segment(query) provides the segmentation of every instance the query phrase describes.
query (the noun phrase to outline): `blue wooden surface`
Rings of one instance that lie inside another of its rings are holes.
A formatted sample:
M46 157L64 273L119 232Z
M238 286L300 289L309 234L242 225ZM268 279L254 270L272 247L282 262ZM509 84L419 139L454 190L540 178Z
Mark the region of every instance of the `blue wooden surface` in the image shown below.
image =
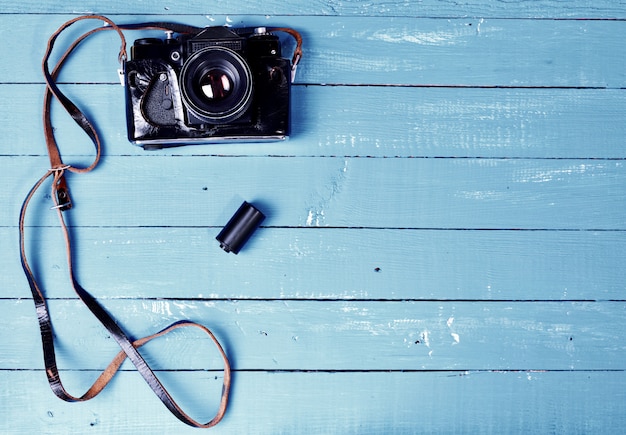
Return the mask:
M98 35L81 48L61 76L63 89L84 109L98 127L105 142L102 163L94 173L69 177L76 207L69 213L76 247L78 278L135 337L150 334L176 320L192 319L213 328L232 359L234 374L232 401L226 417L211 433L326 433L618 433L626 424L626 270L623 259L626 247L626 1L443 1L238 1L86 2L0 2L0 30L4 41L0 66L1 190L0 238L3 275L0 297L0 432L8 434L37 433L192 433L165 410L129 363L102 394L88 403L68 404L57 399L46 385L35 313L18 257L17 217L22 198L48 166L41 126L41 103L44 87L39 66L47 38L60 24L79 13L102 13L121 23L161 19L200 25L288 25L303 31L305 55L293 91L293 137L286 143L197 146L147 153L126 141L122 88L116 85L116 41L112 35ZM59 231L46 191L36 195L27 224L30 258L49 295L63 379L71 391L81 395L118 350L110 338L70 291ZM213 415L221 382L219 358L199 335L185 331L147 345L144 354L194 417L205 421ZM262 205L269 217L238 256L224 254L213 239L243 199ZM92 158L89 142L57 106L52 116L66 162L85 163Z

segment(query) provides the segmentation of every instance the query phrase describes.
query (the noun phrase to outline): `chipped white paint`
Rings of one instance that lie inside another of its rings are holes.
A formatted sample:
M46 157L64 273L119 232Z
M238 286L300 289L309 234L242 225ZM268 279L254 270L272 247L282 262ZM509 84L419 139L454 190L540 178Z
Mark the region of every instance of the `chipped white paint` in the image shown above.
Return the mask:
M424 330L423 332L422 330L421 336L423 343L426 347L430 348L430 331L426 330Z
M323 225L324 215L324 210L309 210L306 220L306 226L312 227L311 226L319 227Z
M157 300L158 301L143 302L143 307L148 310L155 314L171 317L173 315L169 301Z
M458 43L459 39L463 39L469 33L461 32L440 31L428 32L408 33L409 29L400 29L393 32L386 30L377 31L367 37L368 40L375 40L393 44L404 43L408 43L422 45L434 45L438 46L447 45L453 45Z
M480 18L478 21L476 29L476 33L479 34L481 33L481 26L484 22L484 18Z

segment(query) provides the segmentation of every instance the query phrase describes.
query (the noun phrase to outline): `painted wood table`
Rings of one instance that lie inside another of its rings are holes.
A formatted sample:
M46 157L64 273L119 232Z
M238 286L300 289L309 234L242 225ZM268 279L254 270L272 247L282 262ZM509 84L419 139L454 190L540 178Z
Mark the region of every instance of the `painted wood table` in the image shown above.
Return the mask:
M33 184L49 167L42 129L43 78L40 64L48 37L66 20L83 13L105 14L118 23L173 21L201 26L290 26L303 33L305 53L292 90L292 136L288 142L200 145L148 152L127 142L123 90L117 78L117 41L112 31L96 35L81 46L59 77L62 89L92 119L103 139L103 157L95 172L68 175L75 207L67 213L74 240L76 277L133 337L142 337L183 318L211 327L231 358L233 369L232 399L225 418L211 433L313 434L458 433L618 433L626 423L626 1L400 1L121 1L0 1L2 47L0 125L2 286L0 296L0 431L4 434L156 434L193 432L165 409L128 361L104 392L91 401L73 404L56 399L46 382L36 312L19 260L18 217L22 201ZM71 291L62 240L48 191L35 196L25 228L30 261L48 296L63 381L71 392L80 396L117 352L116 344ZM216 412L223 375L221 363L204 336L182 330L147 345L142 352L181 404L198 420L208 420ZM263 209L267 218L238 256L221 251L214 238L243 199ZM89 140L57 103L51 115L65 162L80 165L94 159ZM57 42L64 47L78 34L70 32ZM129 44L142 34L128 31Z

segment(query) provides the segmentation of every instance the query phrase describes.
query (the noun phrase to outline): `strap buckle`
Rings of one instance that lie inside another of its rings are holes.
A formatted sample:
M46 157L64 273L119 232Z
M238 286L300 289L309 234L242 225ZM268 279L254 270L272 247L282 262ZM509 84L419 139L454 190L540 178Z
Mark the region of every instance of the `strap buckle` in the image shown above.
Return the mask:
M55 210L66 211L72 208L72 203L71 198L69 193L69 189L65 178L62 172L69 166L65 166L58 169L52 169L50 170L58 173L55 176L55 184L53 189L56 197L55 200L55 205L50 210Z
M52 211L57 209L61 211L66 211L72 208L72 203L69 194L69 190L66 188L58 189L58 187L56 191L57 201L57 205L51 207Z

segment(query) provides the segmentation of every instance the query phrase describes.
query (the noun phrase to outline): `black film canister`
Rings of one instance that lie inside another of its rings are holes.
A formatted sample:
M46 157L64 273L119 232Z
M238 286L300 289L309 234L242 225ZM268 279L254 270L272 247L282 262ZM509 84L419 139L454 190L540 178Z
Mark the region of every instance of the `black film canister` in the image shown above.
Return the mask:
M222 249L227 252L232 252L236 255L265 218L265 215L252 205L244 201L237 211L232 217L216 238L219 242Z

